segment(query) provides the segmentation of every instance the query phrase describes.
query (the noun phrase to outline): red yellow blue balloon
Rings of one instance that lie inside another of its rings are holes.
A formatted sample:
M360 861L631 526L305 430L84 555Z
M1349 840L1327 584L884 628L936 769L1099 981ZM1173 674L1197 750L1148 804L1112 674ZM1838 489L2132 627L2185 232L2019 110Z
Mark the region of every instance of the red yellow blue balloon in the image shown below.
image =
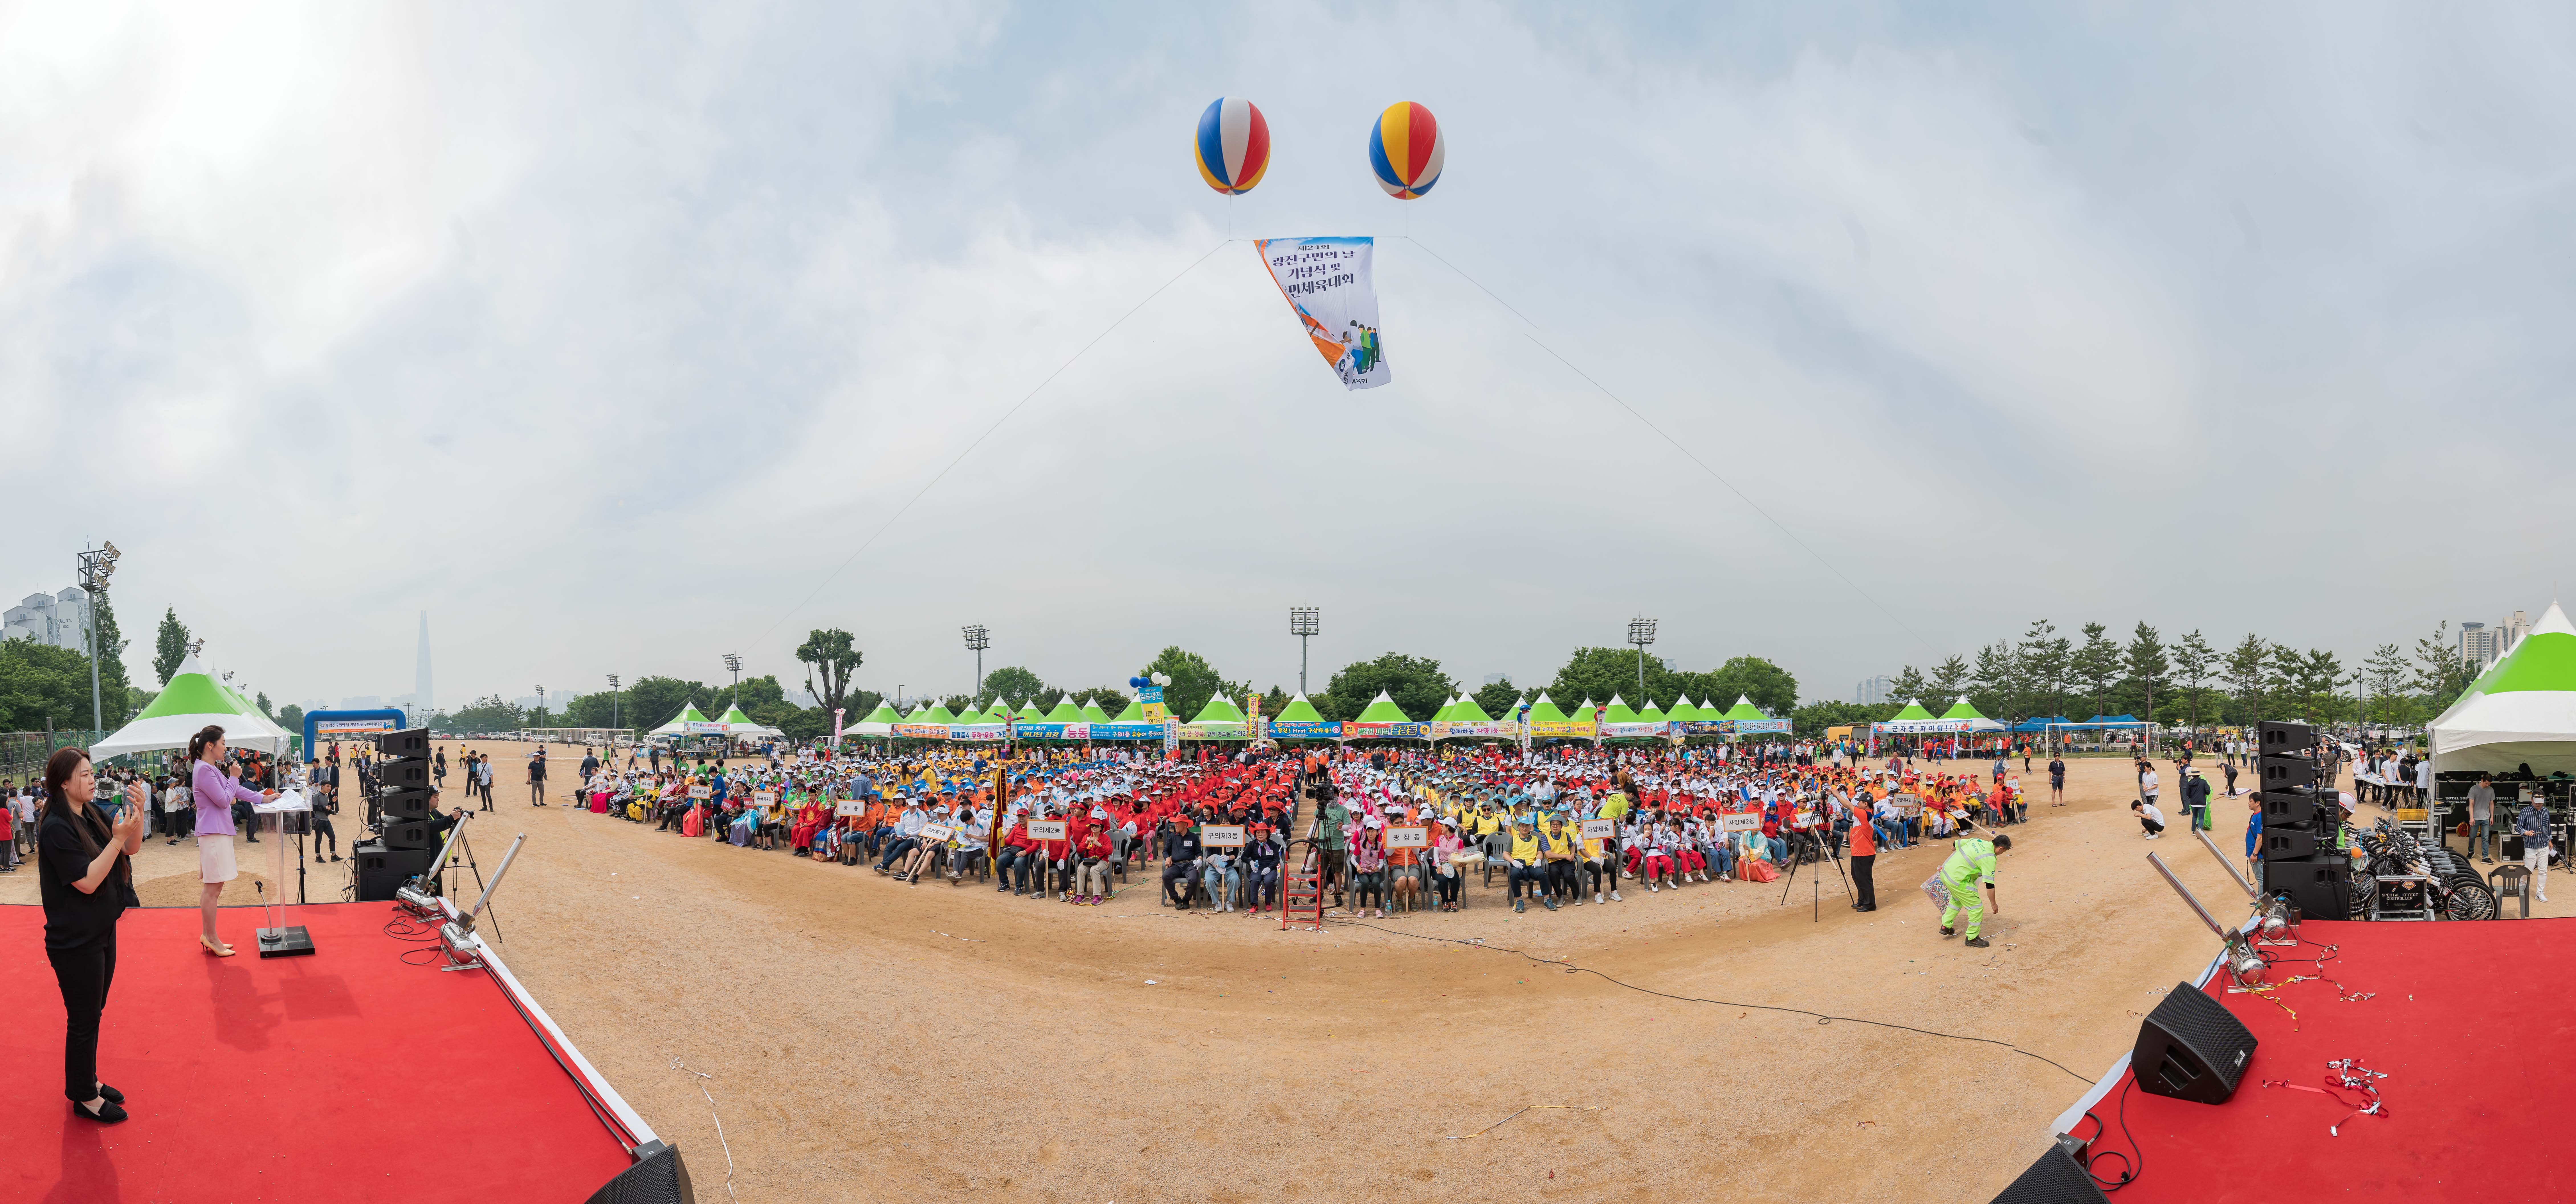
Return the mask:
M1222 97L1208 105L1198 124L1195 145L1197 165L1206 183L1219 192L1234 196L1248 192L1260 182L1269 159L1270 137L1266 122L1258 108L1245 99Z
M1370 130L1369 155L1378 184L1392 197L1409 200L1426 195L1437 182L1443 168L1445 148L1440 129L1431 111L1416 102L1399 102L1385 109Z

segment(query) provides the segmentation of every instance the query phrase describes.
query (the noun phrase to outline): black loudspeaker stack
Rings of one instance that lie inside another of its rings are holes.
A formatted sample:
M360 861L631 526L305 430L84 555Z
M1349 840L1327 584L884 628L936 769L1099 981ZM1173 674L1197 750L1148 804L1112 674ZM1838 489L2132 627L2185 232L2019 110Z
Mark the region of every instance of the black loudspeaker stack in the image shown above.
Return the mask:
M2286 895L2305 917L2340 920L2350 916L2350 861L2335 847L2342 816L2331 780L2323 780L2316 756L2317 740L2313 729L2306 724L2266 721L2257 724L2256 800L2264 820L2260 846L2264 893Z
M428 828L417 822L427 819L431 810L430 736L426 727L383 733L375 739L380 756L376 763L379 814L383 824L383 841L388 848L428 848Z

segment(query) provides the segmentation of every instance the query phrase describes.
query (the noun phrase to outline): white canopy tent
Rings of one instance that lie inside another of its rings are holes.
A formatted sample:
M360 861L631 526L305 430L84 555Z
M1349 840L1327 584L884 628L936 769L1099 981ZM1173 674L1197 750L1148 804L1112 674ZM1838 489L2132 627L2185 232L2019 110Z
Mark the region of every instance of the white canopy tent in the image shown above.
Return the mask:
M2466 771L2510 772L2526 766L2540 776L2562 771L2576 773L2576 628L2555 601L2514 648L2474 682L2458 701L2428 725L2435 773Z
M229 746L283 755L290 749L288 735L209 673L192 652L150 705L126 726L95 743L89 751L94 761L136 752L184 748L204 726L223 726Z

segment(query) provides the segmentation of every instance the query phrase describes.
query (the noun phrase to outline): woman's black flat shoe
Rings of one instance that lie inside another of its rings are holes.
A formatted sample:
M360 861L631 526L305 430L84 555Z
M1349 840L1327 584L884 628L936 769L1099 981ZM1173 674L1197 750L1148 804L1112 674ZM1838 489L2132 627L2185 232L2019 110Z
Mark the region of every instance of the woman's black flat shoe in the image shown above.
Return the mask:
M105 1124L121 1123L128 1118L126 1111L113 1101L102 1102L100 1109L94 1113L77 1101L70 1105L73 1112L78 1117Z
M100 1084L97 1089L98 1093L110 1102L121 1105L125 1102L125 1098L121 1092L111 1086Z

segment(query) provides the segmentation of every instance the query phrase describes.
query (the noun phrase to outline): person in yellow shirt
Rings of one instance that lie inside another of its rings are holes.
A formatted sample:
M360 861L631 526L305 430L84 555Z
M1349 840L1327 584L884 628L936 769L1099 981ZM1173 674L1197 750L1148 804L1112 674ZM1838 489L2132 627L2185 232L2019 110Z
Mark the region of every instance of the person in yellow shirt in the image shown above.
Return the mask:
M1515 820L1514 830L1509 842L1508 897L1515 912L1526 912L1526 903L1523 893L1525 883L1531 894L1543 895L1545 888L1544 844L1527 818Z
M1547 820L1544 855L1548 893L1543 902L1550 911L1556 910L1560 898L1579 900L1575 871L1580 851L1580 838L1567 830L1562 817L1552 816Z

